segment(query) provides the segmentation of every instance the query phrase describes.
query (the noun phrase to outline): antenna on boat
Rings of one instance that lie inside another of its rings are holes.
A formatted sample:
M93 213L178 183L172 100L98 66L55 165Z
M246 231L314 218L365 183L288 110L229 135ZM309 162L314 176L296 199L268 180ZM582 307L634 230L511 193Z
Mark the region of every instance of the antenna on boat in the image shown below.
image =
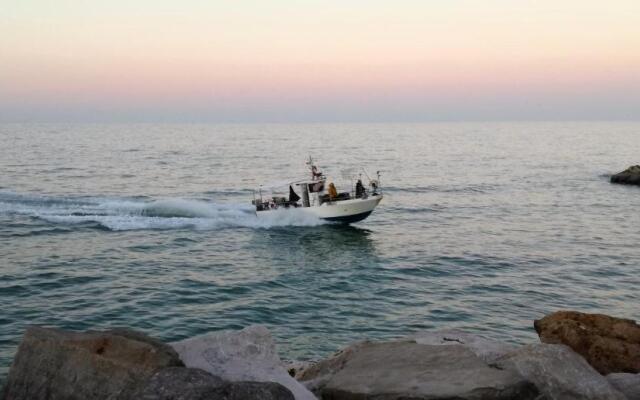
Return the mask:
M362 168L362 170L367 177L367 178L370 182L372 180L370 176L368 174L365 168Z
M323 180L324 176L322 172L318 170L318 168L315 164L311 155L309 155L309 159L306 163L309 167L311 173L311 177L313 181L319 180Z

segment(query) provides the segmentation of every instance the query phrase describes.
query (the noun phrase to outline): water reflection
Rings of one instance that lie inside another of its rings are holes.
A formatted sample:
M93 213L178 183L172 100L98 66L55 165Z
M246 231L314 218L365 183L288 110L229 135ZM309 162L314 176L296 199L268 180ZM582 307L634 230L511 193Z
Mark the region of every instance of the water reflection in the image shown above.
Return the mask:
M290 227L265 230L254 230L251 242L261 258L278 260L290 262L296 265L322 265L329 269L356 264L360 265L376 263L378 259L375 242L375 232L368 229L347 225L340 225L329 224L313 227Z

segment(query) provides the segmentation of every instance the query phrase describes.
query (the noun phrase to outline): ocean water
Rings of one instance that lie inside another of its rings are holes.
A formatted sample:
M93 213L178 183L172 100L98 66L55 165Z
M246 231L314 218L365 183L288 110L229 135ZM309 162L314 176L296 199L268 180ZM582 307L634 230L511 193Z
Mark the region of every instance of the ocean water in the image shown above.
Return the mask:
M235 125L2 124L0 132L0 380L4 378L25 326L35 324L71 329L134 327L169 342L215 330L241 328L251 324L264 324L273 331L282 357L293 359L320 358L355 339L398 337L424 328L457 327L498 339L519 342L536 341L532 320L559 309L599 312L634 319L640 318L640 188L609 184L609 175L640 161L640 123L523 123ZM367 220L351 226L339 226L294 214L280 214L258 221L249 203L259 183L299 178L306 173L305 160L311 153L329 175L338 179L359 166L380 172L385 199Z

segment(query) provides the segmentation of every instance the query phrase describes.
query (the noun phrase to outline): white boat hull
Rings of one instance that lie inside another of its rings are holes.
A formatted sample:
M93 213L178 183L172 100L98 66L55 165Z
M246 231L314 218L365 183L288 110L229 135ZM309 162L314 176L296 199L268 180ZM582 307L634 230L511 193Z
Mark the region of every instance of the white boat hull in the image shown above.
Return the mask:
M292 211L308 213L318 218L329 221L344 223L353 223L363 220L368 217L383 198L383 194L371 195L365 199L354 199L331 202L326 202L319 206L288 208ZM271 210L257 211L258 216L269 214Z
M350 223L360 221L368 217L384 196L380 195L371 196L365 199L358 199L346 200L335 202L328 202L316 207L310 207L305 209L322 219L337 222Z

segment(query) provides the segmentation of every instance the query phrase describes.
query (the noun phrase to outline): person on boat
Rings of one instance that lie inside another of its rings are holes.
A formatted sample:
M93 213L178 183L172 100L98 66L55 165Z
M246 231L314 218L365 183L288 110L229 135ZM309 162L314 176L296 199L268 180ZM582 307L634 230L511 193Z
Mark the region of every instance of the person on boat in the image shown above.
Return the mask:
M322 176L322 172L318 171L317 167L314 165L313 164L311 168L312 176L312 180L316 180L320 178Z
M338 195L337 190L333 182L331 182L328 187L328 193L330 200L336 199Z
M364 186L360 178L357 182L356 185L356 198L360 198L364 196L365 190Z

